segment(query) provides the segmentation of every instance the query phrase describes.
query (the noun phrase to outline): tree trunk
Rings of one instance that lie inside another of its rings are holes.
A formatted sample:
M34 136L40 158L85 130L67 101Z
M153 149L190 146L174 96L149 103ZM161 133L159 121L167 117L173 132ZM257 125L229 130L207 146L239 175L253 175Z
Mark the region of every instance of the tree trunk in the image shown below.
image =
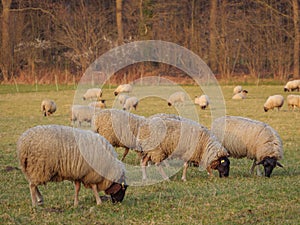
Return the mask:
M118 40L118 45L124 44L123 43L123 39L124 39L123 35L123 31L122 16L122 0L116 0L116 20L117 24Z
M10 38L9 31L9 25L10 19L9 21L10 13L10 7L12 0L2 0L3 11L2 12L2 38L1 49L1 63L0 68L2 72L3 79L5 82L8 81L11 72L12 54Z
M294 0L292 1L293 7L293 18L295 34L294 47L294 56L293 54L294 62L294 78L298 78L300 77L299 72L299 59L300 55L299 51L300 51L299 47L300 43L300 39L299 22L299 7L298 0Z
M209 39L210 43L209 48L209 65L211 69L214 72L218 72L216 71L217 67L216 52L217 52L216 47L216 39L217 41L216 32L216 26L217 8L217 0L211 0L210 3L211 3L210 8L210 12L209 31Z

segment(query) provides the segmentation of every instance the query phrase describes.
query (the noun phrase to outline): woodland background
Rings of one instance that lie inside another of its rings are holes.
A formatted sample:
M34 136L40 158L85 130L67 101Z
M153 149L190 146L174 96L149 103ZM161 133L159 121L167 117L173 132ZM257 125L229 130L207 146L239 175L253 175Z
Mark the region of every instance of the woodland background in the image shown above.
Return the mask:
M0 10L1 18L0 33L0 83L16 82L21 83L51 83L55 82L66 83L78 81L86 69L95 59L116 46L139 40L161 40L175 43L191 50L207 63L219 79L229 80L250 77L257 79L271 79L283 81L299 78L299 45L300 41L299 14L299 0L164 0L73 0L1 0ZM115 77L116 83L125 73L128 79L141 76L154 75L169 76L178 78L186 76L182 72L171 66L158 63L145 62L132 65L119 71Z

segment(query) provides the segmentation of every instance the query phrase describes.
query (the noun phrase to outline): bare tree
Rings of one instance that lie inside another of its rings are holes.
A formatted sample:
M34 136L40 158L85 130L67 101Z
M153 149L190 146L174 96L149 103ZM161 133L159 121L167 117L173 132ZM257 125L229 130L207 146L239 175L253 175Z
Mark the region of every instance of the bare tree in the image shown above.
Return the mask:
M117 23L118 39L118 45L123 44L124 38L123 31L122 14L123 7L122 6L122 1L124 0L116 0L116 19Z
M299 25L300 27L299 20L299 5L298 0L292 0L293 14L294 32L295 32L294 37L294 52L293 56L294 66L294 76L299 78L300 77L299 70L300 70L299 66L300 48L299 50L300 40L300 36Z

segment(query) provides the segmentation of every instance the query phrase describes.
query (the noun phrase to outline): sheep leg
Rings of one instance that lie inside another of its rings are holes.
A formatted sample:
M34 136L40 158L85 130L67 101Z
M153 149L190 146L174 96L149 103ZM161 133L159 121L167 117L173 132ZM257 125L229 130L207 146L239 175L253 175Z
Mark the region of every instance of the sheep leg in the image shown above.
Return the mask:
M146 180L147 179L146 168L148 162L150 158L149 156L145 156L141 161L142 175L142 180Z
M33 207L37 206L37 186L34 184L30 183L29 185L30 191L31 196L32 204Z
M256 162L256 160L253 160L253 163L250 170L250 174L253 174L254 173L254 169L256 165L257 167Z
M156 165L158 169L159 173L160 173L164 180L168 180L169 182L169 178L164 171L161 165L161 163L156 163Z
M81 185L80 181L75 181L75 195L74 202L74 206L78 206L78 197L81 186Z
M95 196L97 205L100 205L102 202L99 196L97 189L97 185L95 184L93 184L91 185L94 195Z
M39 187L36 187L37 201L38 205L42 205L43 203L43 198L38 188Z
M182 179L181 177L182 181L186 181L186 174L188 166L188 162L184 162L184 165L182 177Z
M124 160L127 155L129 151L129 148L125 148L125 150L123 154L123 156L121 160L121 161L125 161Z

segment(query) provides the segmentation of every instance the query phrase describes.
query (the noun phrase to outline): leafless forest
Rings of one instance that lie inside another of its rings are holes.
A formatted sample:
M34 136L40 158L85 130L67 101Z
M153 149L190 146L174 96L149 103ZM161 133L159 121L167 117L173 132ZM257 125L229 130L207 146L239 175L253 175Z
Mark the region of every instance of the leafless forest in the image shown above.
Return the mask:
M67 82L75 77L80 77L87 67L100 55L119 45L140 40L161 40L175 43L185 47L200 56L220 79L229 79L247 76L284 80L299 78L299 44L300 40L299 21L299 0L163 0L72 0L1 0L1 20L0 82L5 83L15 80L29 83L35 80L42 83L53 82L54 77L61 82ZM133 65L119 72L135 76L160 74L171 76L181 76L181 72L168 65L146 62Z

